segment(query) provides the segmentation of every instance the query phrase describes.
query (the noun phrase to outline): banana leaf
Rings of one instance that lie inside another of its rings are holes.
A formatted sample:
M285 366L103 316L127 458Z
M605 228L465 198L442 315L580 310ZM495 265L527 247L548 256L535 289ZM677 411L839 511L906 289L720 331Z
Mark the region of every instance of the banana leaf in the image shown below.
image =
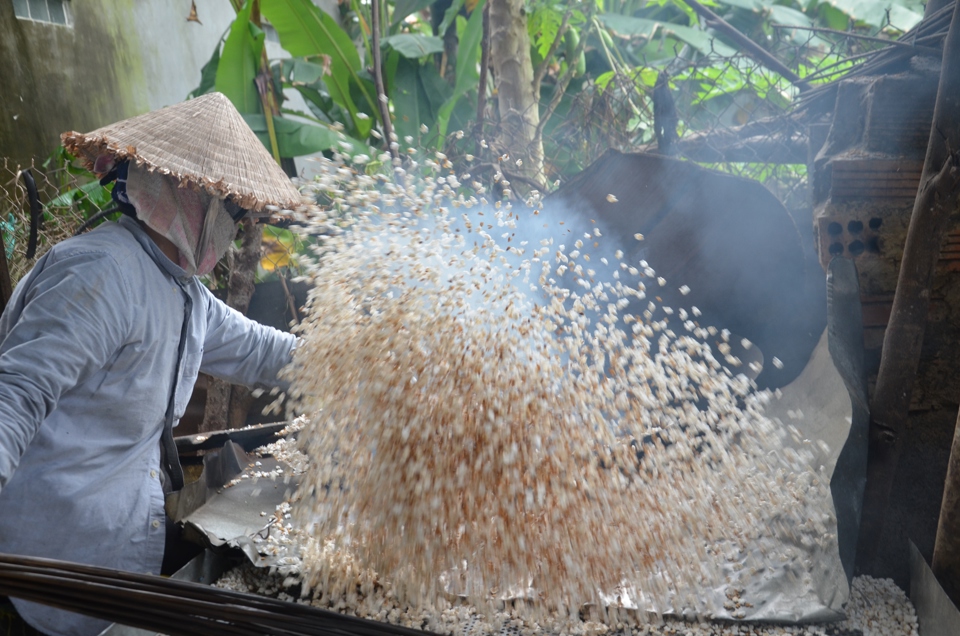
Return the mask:
M438 147L443 146L452 113L460 98L470 90L479 85L479 73L478 64L480 52L480 42L482 38L482 24L483 0L480 1L474 9L467 21L459 42L457 55L456 78L453 92L440 109L437 116Z
M277 31L283 48L293 56L307 58L325 67L324 79L331 98L346 109L351 118L353 127L360 137L367 137L374 121L356 117L360 111L351 94L351 84L357 85L367 105L367 111L377 117L379 112L373 95L358 75L362 67L359 55L350 37L333 19L308 0L261 0L261 10Z
M225 95L242 114L258 113L263 111L254 81L258 72L264 40L264 32L249 21L252 3L248 3L238 13L230 29L217 65L215 84L215 89Z
M360 152L370 153L369 148L363 143L354 139L342 137L340 133L325 126L292 120L287 118L274 117L273 121L280 153L284 157L297 157L333 149L349 154ZM263 114L245 115L244 119L265 146L269 147L266 118ZM346 149L341 145L342 141L349 145Z

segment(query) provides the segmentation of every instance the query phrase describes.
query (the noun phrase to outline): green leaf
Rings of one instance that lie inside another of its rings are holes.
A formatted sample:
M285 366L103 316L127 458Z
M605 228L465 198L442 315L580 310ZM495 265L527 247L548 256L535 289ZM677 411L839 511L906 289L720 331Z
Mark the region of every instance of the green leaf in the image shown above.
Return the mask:
M307 155L335 148L343 150L339 143L344 140L357 150L363 149L369 151L365 144L354 139L344 138L342 134L328 127L301 122L274 116L273 121L281 157L295 157ZM244 119L265 146L269 147L269 141L265 116L261 114L255 115L244 115Z
M215 89L226 96L242 114L257 113L262 111L260 100L254 81L258 71L264 39L264 33L249 21L251 3L247 3L245 7L239 11L231 27L223 48L216 72L215 81Z
M920 12L914 11L906 7L893 4L890 8L890 25L902 31L907 31L915 26L922 20L923 16L922 9Z
M658 78L659 73L655 68L647 67L638 67L628 72L627 75L634 83L639 82L646 86L651 88L655 86ZM600 75L594 81L594 85L602 92L607 89L609 84L617 74L613 71L609 71Z
M324 65L312 62L304 58L293 57L281 60L281 72L285 81L295 85L300 84L310 85L323 80L325 73Z
M221 42L218 41L211 57L201 70L201 78L200 83L197 87L186 96L190 99L206 94L214 90L217 72L221 55Z
M397 25L408 16L424 9L432 4L433 0L397 0L395 6L392 18L392 26Z
M608 13L599 16L599 20L606 26L619 34L627 36L643 36L651 40L657 31L661 30L668 35L672 35L704 54L715 53L724 57L732 57L738 53L734 48L718 40L708 33L694 28L642 18Z
M546 6L538 8L534 11L528 24L528 33L537 49L541 59L545 58L552 44L556 38L559 28L562 23L562 16L561 12L551 7Z
M446 11L443 19L437 33L442 37L446 32L459 14L464 4L464 0L453 0L451 4Z
M443 40L438 37L422 35L423 34L399 34L387 37L382 40L382 45L396 51L407 58L415 59L436 53L442 53L444 49Z
M771 20L775 23L792 26L813 26L814 24L810 17L800 11L789 7L778 5L772 5L768 7Z
M761 12L765 5L759 0L720 0L723 4L754 12Z
M922 12L918 13L904 6L905 3L871 0L831 0L830 5L857 21L876 27L884 26L887 18L887 10L891 10L891 20L894 20L894 7L896 7L897 18L894 22L895 26L902 29L909 29L922 19Z
M430 130L434 128L440 109L452 92L451 86L441 77L432 61L422 65L414 60L400 59L396 71L396 78L392 95L395 115L394 122L399 140L409 136L415 139L422 139L420 125L426 125Z
M602 92L605 91L610 82L615 77L616 73L613 71L609 71L602 74L596 78L594 82L596 87Z
M44 207L46 211L52 208L56 208L71 207L74 202L81 203L88 202L102 209L111 199L111 188L102 187L97 179L75 188L61 194L50 201Z
M331 98L346 109L351 118L353 126L362 136L366 136L373 125L371 121L357 118L358 109L351 95L351 83L358 85L372 113L379 114L374 97L360 81L358 74L361 68L360 57L349 35L329 16L308 0L261 0L261 10L277 31L283 48L295 57L315 58L319 61L320 56L328 56L330 60L330 72L324 79Z
M817 9L821 17L821 21L829 28L842 31L847 29L849 25L849 17L841 11L830 4L822 3Z
M458 47L456 70L456 78L453 92L441 107L437 117L438 139L438 146L442 146L447 130L451 114L458 100L470 89L478 85L479 79L478 59L480 54L479 47L482 36L482 17L484 0L480 0L471 14L461 35Z

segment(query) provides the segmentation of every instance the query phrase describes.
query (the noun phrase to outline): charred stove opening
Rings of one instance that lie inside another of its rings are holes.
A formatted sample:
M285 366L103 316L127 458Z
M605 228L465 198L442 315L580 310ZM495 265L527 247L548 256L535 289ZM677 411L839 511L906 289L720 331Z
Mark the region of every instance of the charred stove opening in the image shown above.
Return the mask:
M864 243L859 240L854 240L848 245L848 249L851 255L858 256L864 252L865 248Z
M838 242L833 242L829 248L829 252L832 256L836 256L842 254L844 250L844 248L842 244Z
M881 226L883 222L881 218L877 217L873 217L869 219L868 225L871 230L878 230Z
M864 224L859 220L849 221L847 228L849 233L854 234L858 234L862 232L864 228Z
M870 237L866 242L866 251L870 253L879 254L881 250L880 247L879 237Z

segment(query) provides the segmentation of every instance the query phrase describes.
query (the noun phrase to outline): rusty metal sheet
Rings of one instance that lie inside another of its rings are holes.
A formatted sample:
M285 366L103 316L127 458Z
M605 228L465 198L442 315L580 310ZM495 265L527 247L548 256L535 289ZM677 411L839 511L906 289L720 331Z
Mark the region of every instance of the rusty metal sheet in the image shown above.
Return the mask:
M911 575L910 586L910 597L917 614L920 636L960 636L960 611L950 600L938 582L931 569L913 541L909 542Z

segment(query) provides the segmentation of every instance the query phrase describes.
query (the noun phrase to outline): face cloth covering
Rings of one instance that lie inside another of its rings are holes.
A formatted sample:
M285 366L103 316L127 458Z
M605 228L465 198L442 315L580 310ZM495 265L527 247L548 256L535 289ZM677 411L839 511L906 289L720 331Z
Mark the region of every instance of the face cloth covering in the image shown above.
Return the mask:
M181 187L176 179L130 163L126 185L127 195L131 203L136 209L137 217L150 228L170 240L179 250L179 265L188 276L209 274L236 236L236 224L227 211L223 200L203 192L197 192L188 187Z

